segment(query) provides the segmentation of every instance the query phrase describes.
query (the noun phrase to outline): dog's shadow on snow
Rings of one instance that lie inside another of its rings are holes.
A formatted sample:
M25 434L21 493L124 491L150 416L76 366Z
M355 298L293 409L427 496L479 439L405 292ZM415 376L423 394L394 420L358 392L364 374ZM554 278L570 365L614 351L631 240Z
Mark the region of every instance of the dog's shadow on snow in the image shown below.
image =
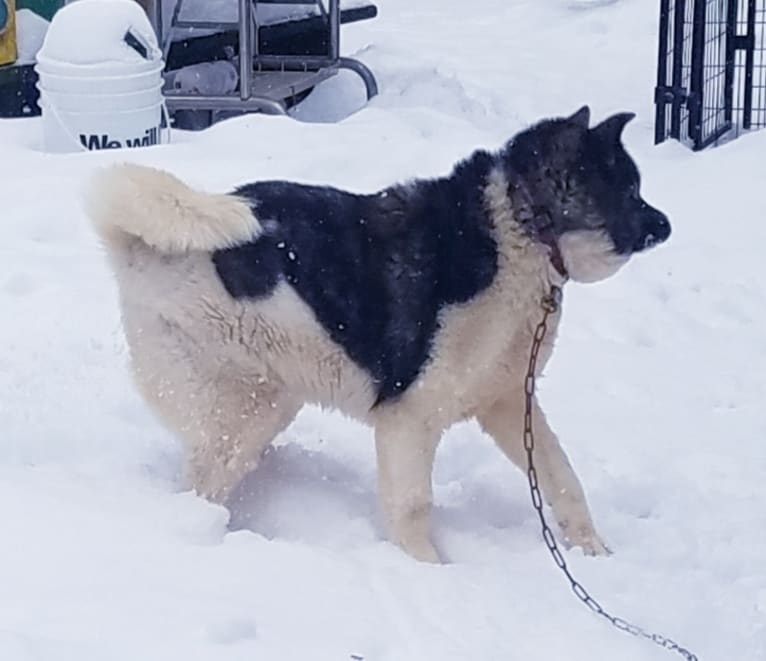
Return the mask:
M377 502L374 461L360 463L357 458L347 458L290 443L270 448L255 471L244 478L227 503L230 514L229 530L250 530L269 539L304 542L336 549L346 549L380 542L386 539ZM434 532L437 544L450 546L461 557L461 541L478 536L486 541L515 535L531 515L519 484L510 494L496 478L485 482L481 471L473 472L469 468L476 462L477 448L471 444L459 443L447 452L446 465L436 474L434 518ZM449 467L456 464L468 467L467 474ZM498 456L491 459L502 465L503 459ZM480 453L486 461L490 452Z
M250 530L266 537L294 541L304 541L333 547L348 546L349 541L376 540L382 536L378 518L374 481L354 466L348 465L327 453L308 449L296 444L288 444L270 448L264 455L257 469L246 477L233 493L227 505L231 513L229 530Z

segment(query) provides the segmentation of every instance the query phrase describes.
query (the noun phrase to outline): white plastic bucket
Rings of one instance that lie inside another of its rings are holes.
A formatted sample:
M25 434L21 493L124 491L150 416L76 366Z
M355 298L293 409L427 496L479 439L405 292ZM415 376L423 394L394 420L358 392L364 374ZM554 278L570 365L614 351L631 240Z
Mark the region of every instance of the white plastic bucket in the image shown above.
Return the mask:
M162 87L161 83L147 89L129 93L109 94L93 94L87 95L89 101L98 112L118 112L127 109L143 108L156 105L158 101L158 89ZM42 88L38 83L38 88L44 103L55 107L58 111L79 112L83 111L83 94L52 90L48 88Z
M50 152L64 152L139 147L161 144L163 114L168 128L169 123L162 93L164 64L151 27L139 5L132 0L97 2L93 0L82 0L67 6L56 14L46 35L45 43L37 57L38 84L42 114L44 149ZM138 49L128 43L125 36L129 34L138 45ZM84 32L83 25L91 28Z
M163 63L161 59L139 59L135 61L110 61L96 62L87 64L73 63L47 56L42 51L37 54L36 59L38 67L47 73L55 75L72 76L72 66L79 72L81 76L88 77L92 76L101 78L114 77L123 77L127 71L134 75L146 73L156 73Z
M40 98L43 128L43 143L46 151L57 153L85 150L98 150L155 145L162 143L163 100L161 70L152 76L144 75L105 78L73 76L47 76L44 70L38 67Z
M141 72L135 72L128 73L124 71L120 74L111 73L99 67L84 67L76 65L57 63L56 67L42 62L38 56L38 62L35 69L39 76L44 79L44 86L48 91L72 93L94 93L94 83L98 85L98 94L120 94L148 88L162 81L163 62L152 62L152 68Z
M49 104L47 97L41 95L40 104L43 114L43 140L46 151L53 153L144 147L163 143L163 130L162 125L163 115L167 119L163 103L158 103L152 106L105 112L99 111L65 110Z
M129 93L139 90L149 89L161 83L162 79L161 72L115 77L95 78L98 89L94 91L94 77L65 76L47 73L39 65L35 68L39 75L44 79L44 87L50 92L55 92L75 94L88 94L95 93L108 95Z

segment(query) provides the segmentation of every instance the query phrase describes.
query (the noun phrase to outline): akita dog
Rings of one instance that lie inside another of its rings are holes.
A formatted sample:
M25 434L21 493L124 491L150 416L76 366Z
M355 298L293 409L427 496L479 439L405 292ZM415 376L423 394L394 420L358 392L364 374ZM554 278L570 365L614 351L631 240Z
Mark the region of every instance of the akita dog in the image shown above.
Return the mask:
M457 165L450 176L395 185L374 195L280 181L265 181L242 186L229 195L195 192L167 172L123 164L96 174L86 206L107 249L118 282L124 327L138 387L157 414L186 443L188 484L203 496L221 504L306 402L336 409L374 426L381 503L392 539L418 560L439 560L429 532L432 463L441 435L451 424L474 416L514 463L525 468L522 429L525 376L533 330L541 315L540 299L567 279L588 283L613 275L632 256L669 238L669 220L641 198L639 171L621 143L621 132L633 114L617 114L591 129L587 106L567 118L548 119L516 135L498 152L478 151ZM592 555L607 552L592 523L583 489L557 439L535 401L536 455L542 489L568 542ZM542 370L553 348L558 312L537 365Z

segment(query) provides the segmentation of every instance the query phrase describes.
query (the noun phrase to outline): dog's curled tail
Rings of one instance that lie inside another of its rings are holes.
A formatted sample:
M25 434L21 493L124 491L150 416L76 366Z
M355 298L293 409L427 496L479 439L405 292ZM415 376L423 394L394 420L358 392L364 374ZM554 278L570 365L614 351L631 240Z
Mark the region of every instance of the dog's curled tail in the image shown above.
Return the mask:
M109 243L118 241L126 235L137 237L161 253L181 253L194 250L214 251L253 240L262 233L262 227L246 201L234 195L205 193L194 190L169 173L152 168L130 164L123 164L99 170L93 178L86 193L85 208L100 235Z

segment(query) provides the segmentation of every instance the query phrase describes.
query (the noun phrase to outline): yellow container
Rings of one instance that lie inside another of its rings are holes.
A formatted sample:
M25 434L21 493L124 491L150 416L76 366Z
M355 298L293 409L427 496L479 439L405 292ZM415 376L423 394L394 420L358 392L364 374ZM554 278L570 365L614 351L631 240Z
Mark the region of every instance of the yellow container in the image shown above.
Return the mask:
M10 64L16 60L17 54L15 24L15 0L0 0L5 2L9 13L8 22L5 28L0 34L0 66Z

